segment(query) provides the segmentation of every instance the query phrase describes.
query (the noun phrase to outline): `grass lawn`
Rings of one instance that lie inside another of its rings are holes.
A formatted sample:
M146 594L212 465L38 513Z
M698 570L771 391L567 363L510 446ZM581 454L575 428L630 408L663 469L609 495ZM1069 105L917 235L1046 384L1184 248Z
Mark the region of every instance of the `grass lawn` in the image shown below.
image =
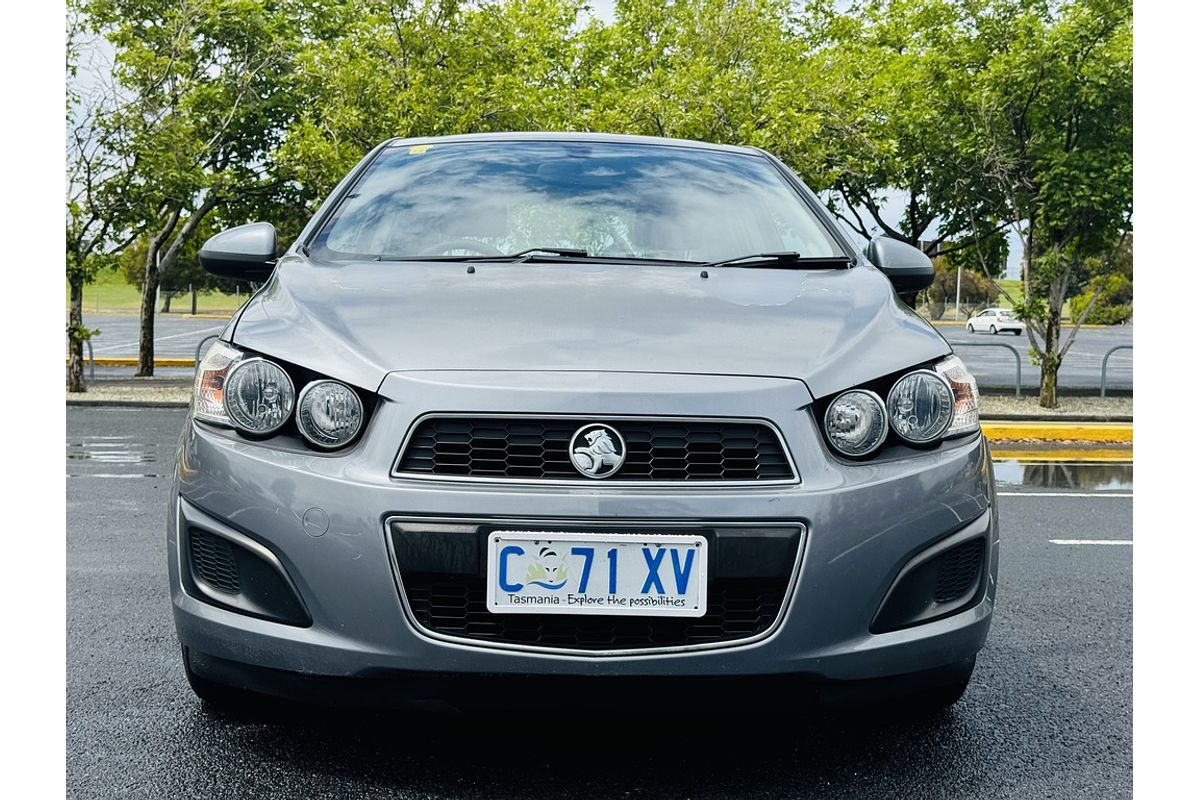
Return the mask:
M85 286L83 296L83 313L137 313L140 306L140 289L127 283L122 275L113 269L99 274L94 282ZM219 292L197 294L197 313L233 313L247 298L246 293L230 295ZM183 294L172 299L171 312L191 313L191 295ZM70 291L66 287L66 304L69 309Z
M996 282L1014 298L1020 299L1023 292L1023 286L1021 281L1017 279L1000 279ZM1002 293L997 300L997 305L1004 308L1011 308L1012 304Z

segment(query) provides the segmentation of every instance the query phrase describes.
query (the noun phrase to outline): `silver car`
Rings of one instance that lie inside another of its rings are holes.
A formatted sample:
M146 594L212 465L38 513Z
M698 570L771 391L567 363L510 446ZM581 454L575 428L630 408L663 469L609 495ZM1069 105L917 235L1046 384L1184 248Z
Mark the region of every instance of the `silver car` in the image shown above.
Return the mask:
M940 335L901 299L930 283L933 269L920 250L879 238L859 254L812 192L774 156L756 149L677 140L585 134L494 134L387 141L376 148L346 177L281 256L269 223L225 230L204 244L200 260L211 273L265 282L202 358L174 475L168 530L171 596L186 674L197 695L211 703L233 703L264 694L334 703L565 707L650 695L652 703L705 710L724 697L737 705L892 700L938 708L961 697L988 632L995 597L998 545L996 498L988 446L980 431L976 382Z

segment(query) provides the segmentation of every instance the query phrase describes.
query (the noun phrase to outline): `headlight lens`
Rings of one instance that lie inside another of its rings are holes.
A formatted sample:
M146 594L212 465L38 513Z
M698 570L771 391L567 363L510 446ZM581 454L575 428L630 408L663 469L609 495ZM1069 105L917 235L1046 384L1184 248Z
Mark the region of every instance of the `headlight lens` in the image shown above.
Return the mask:
M835 398L826 411L824 421L827 435L832 446L844 455L855 457L868 455L882 445L888 433L888 426L884 403L878 395L868 390L856 389L842 393Z
M902 440L915 444L926 444L939 439L951 424L954 411L954 396L949 381L938 373L927 370L919 370L907 374L898 380L888 394L887 404L890 426Z
M223 397L225 410L228 416L239 429L252 434L260 435L272 433L284 425L290 417L295 401L295 392L291 379L281 367L274 363L261 358L249 358L241 361L232 367L224 383Z
M323 448L338 448L351 441L358 434L363 422L363 406L357 393L345 384L330 380L319 380L308 384L301 393L297 405L296 420L300 432L310 443Z
M194 416L198 419L217 424L232 426L233 422L226 413L224 405L224 391L226 380L231 369L245 354L222 341L216 341L209 349L198 365L194 385Z
M950 356L937 364L934 370L947 379L954 397L953 415L950 423L944 434L946 438L964 435L979 431L979 394L976 381L958 356Z

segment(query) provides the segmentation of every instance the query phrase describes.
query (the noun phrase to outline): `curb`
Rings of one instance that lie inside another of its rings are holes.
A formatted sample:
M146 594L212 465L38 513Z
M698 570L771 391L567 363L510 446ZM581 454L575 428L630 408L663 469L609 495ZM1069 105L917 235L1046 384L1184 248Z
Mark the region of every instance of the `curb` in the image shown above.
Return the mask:
M98 357L94 359L95 366L108 367L122 367L137 366L139 362L138 357ZM195 367L196 361L192 358L155 358L154 367ZM93 362L89 359L84 359L85 365ZM64 363L69 363L69 356Z
M128 400L112 398L84 399L69 398L65 401L68 407L130 407L153 408L189 408L190 402L184 401L148 400Z
M1016 448L993 448L991 454L993 461L1011 461L1065 463L1130 463L1134 460L1131 450L1115 449L1066 449L1032 450Z
M1070 423L1074 425L1081 424L1104 423L1132 425L1133 421L1132 415L1089 415L1069 414L1050 416L1032 416L1015 413L1011 414L995 413L988 416L981 424L987 425L993 423Z
M993 441L1017 440L1106 442L1123 443L1133 443L1133 425L1129 423L1101 422L1074 423L1062 421L988 421L981 422L984 434Z

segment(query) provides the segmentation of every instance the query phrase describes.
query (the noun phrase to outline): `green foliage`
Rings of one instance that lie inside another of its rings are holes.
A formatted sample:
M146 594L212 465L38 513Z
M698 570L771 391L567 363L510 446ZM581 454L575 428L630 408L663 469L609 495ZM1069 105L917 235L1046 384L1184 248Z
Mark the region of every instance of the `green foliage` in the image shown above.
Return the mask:
M969 238L960 242L948 243L944 258L948 266L957 269L960 265L966 270L972 270L997 279L1004 273L1009 253L1008 241L1004 235L997 233L982 239Z
M1132 317L1133 284L1131 278L1118 274L1096 277L1089 282L1085 292L1070 299L1069 303L1072 319L1084 321L1088 323L1109 325L1124 323ZM1083 319L1085 310L1096 293L1100 294Z
M1016 310L1042 339L1043 363L1053 366L1070 345L1056 331L1064 304L1098 276L1131 273L1132 254L1113 247L1129 233L1132 202L1132 14L1130 0L786 0L618 0L611 24L586 15L587 0L69 0L69 31L89 28L111 42L120 94L80 125L97 169L71 171L70 184L92 175L87 192L72 191L68 209L68 271L86 281L95 265L89 258L135 240L123 264L130 271L158 235L167 253L165 286L207 281L195 268L194 245L212 230L260 218L275 221L285 242L297 233L318 203L371 148L388 138L509 130L588 130L681 137L761 147L778 155L825 197L847 225L866 237L878 232L945 251L946 269L964 266L964 289L990 303L996 296L975 286L981 272L997 278L1008 255L1003 229L1021 231L1029 279ZM885 197L899 193L903 208L887 210ZM68 106L79 119L80 97L69 93ZM68 73L78 71L69 41ZM945 302L941 283L929 301Z
M85 341L97 335L101 332L99 328L88 328L79 323L72 322L67 325L66 331L68 338L72 341Z
M933 283L924 292L931 319L940 319L948 308L953 307L957 295L961 311L968 314L975 309L994 305L998 296L998 291L994 284L978 273L964 266L961 273L961 290L959 283L959 269L947 258L939 257L934 259L935 277Z

